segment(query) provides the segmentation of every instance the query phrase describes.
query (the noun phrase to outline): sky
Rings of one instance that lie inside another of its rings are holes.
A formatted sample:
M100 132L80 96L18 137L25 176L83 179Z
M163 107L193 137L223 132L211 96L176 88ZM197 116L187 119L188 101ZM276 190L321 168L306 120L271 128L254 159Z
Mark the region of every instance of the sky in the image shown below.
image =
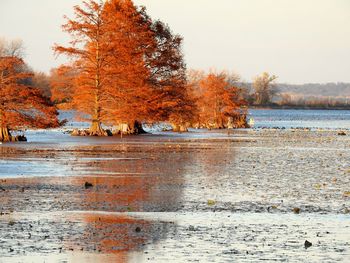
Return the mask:
M280 82L298 84L307 83L350 82L350 0L162 0L134 0L135 4L146 6L149 14L156 19L160 19L168 24L174 32L184 37L184 53L188 68L210 70L208 69L228 70L239 74L244 81L251 81L253 77L265 71L278 76ZM61 25L65 22L63 15L72 16L72 7L83 2L80 0L0 0L0 37L11 39L23 39L26 49L26 62L36 70L46 72L67 60L63 57L56 58L51 50L54 43L65 44L69 39L67 34L62 32Z

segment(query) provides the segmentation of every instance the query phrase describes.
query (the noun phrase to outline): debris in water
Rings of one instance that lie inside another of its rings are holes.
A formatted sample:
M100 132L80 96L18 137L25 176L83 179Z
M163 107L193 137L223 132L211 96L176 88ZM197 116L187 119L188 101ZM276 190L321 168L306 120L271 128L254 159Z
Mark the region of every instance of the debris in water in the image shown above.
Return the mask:
M295 207L294 209L293 207L293 212L296 214L300 214L300 211L301 209L297 207Z
M88 182L85 182L85 189L89 189L89 188L93 187L93 184Z
M216 201L214 200L208 200L207 203L209 206L212 206L216 204Z
M344 192L343 196L346 197L350 197L350 191L345 191L347 192Z
M312 246L312 243L307 240L306 240L304 244L305 248L306 249L307 249Z
M196 230L194 226L190 225L188 230L191 231L195 231Z

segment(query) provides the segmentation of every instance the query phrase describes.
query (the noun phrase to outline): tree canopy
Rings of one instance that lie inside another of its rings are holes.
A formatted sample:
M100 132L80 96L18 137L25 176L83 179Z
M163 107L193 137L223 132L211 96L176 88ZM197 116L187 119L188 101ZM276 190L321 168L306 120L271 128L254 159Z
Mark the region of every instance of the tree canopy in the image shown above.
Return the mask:
M90 135L107 135L101 127L101 123L113 125L127 124L131 132L135 131L133 126L138 122L149 122L171 120L182 121L177 116L183 112L183 107L191 102L186 102L186 69L181 49L182 39L179 35L173 35L169 27L160 21L153 21L146 12L145 8L136 7L131 0L108 0L103 3L91 0L80 6L75 6L75 18L69 20L62 28L72 36L71 46L65 47L57 45L54 49L59 54L65 54L72 58L73 66L77 73L74 79L72 102L73 107L78 111L89 116L91 122Z
M241 96L240 89L235 85L239 78L237 75L231 75L226 72L212 72L205 74L204 72L192 71L190 74L190 82L189 86L192 91L192 95L196 103L197 112L194 114L195 126L209 128L233 128L237 126L236 128L242 127L246 124L245 121L240 119L242 115L245 120L245 111L244 106L246 106L246 102Z
M1 51L0 56L0 141L9 141L17 139L11 136L10 130L33 127L40 128L57 127L59 123L56 110L51 104L43 95L39 89L31 85L31 79L34 75L28 69L22 58L19 57L21 46L18 45L2 43L0 46Z

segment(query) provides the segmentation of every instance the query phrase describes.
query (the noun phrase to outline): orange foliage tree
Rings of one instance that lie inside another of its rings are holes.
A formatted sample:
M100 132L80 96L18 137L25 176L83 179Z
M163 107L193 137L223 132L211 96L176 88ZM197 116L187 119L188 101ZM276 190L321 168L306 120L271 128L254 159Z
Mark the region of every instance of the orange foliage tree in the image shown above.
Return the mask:
M215 128L219 129L224 128L238 128L246 126L245 115L245 111L244 107L246 103L241 96L240 89L235 86L235 83L239 77L230 75L225 72L204 74L203 72L192 72L190 87L192 91L192 96L195 98L198 111L196 115L194 127Z
M159 21L153 21L147 14L145 8L137 8L131 0L110 0L99 3L92 0L84 3L83 7L75 6L75 19L67 22L62 28L73 36L73 40L70 47L55 46L55 50L60 54L66 54L74 59L74 67L77 72L73 87L73 105L77 111L89 115L92 124L87 134L92 135L107 135L106 131L101 128L102 123L116 126L116 132L127 133L139 133L142 129L140 123L170 120L174 122L184 122L188 115L186 108L190 110L190 102L186 93L186 70L181 49L182 39L179 35L174 36L168 27Z
M154 48L154 34L150 29L152 22L150 18L146 15L145 9L137 9L131 1L110 0L106 2L104 8L104 20L108 34L107 38L112 50L108 57L109 65L106 70L107 72L107 83L110 88L109 92L108 105L104 108L110 113L107 117L107 121L115 125L116 129L115 133L138 133L143 131L140 122L146 120L153 115L151 113L157 95L148 81L150 77L150 71L146 64L147 57L151 55Z
M74 80L76 73L72 67L64 65L59 67L51 70L49 79L51 92L51 100L61 109L66 109L70 107L72 102L73 97L72 94L74 90Z
M158 94L157 101L153 116L157 116L157 120L166 121L171 123L174 131L186 131L192 121L195 110L195 106L194 101L188 92L187 84L186 67L183 59L182 46L183 38L178 35L173 35L169 27L160 21L155 21L152 25L152 30L154 33L156 42L156 46L153 53L148 57L147 64L151 71L150 82Z
M55 109L42 94L40 90L27 84L33 76L33 74L29 72L22 59L14 56L2 56L0 59L0 141L6 142L20 139L23 137L15 137L11 136L10 131L15 129L32 127L41 128L55 127L59 126L59 122L57 118L57 113Z
M84 2L84 8L77 6L74 7L75 11L75 20L70 20L63 26L63 30L74 36L70 47L55 46L55 51L61 54L65 54L75 59L74 66L79 72L75 80L77 87L74 91L73 96L73 102L75 109L82 113L90 115L91 126L90 131L90 135L107 135L106 131L102 130L101 123L104 118L105 102L109 95L108 92L109 85L106 85L105 78L106 65L107 65L108 44L105 39L106 32L104 22L102 18L103 4L92 1Z
M34 71L30 82L31 86L33 86L39 89L42 93L45 98L50 99L52 95L51 92L50 81L49 77L46 73L42 72L38 72Z

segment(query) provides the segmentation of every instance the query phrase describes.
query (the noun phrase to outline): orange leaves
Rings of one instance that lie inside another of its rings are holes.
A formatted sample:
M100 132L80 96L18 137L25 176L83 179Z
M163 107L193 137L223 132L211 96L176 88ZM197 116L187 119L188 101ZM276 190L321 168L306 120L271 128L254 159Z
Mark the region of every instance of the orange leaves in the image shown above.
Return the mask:
M37 127L41 128L54 127L59 125L56 111L43 96L41 91L35 87L31 87L28 83L33 74L28 72L22 59L15 57L0 57L0 127L12 129L27 127Z
M224 72L218 73L210 73L206 75L202 72L191 72L192 83L190 83L190 88L194 97L196 98L196 105L198 110L197 121L201 127L214 128L226 128L230 118L233 118L240 114L241 105L242 106L246 104L240 97L239 89L234 85L238 78L230 75Z
M153 21L147 14L144 8L137 8L131 0L108 0L102 4L92 1L85 3L83 7L75 7L75 20L68 20L62 28L72 36L71 46L67 47L56 46L55 51L60 54L65 54L73 59L73 69L77 73L72 80L72 103L78 111L90 115L90 120L110 124L131 123L135 121L167 121L171 116L183 114L184 105L189 104L186 92L186 85L185 66L181 49L182 37L172 34L168 26L159 21ZM53 92L59 100L62 96L59 92Z
M51 92L51 100L63 108L67 108L72 102L72 94L74 90L74 78L77 73L72 67L68 66L60 66L59 68L51 70L50 80Z
M54 50L59 54L64 54L74 59L73 69L68 71L74 72L73 74L64 71L64 67L61 67L61 71L56 74L61 77L61 83L54 82L56 99L66 100L72 103L78 111L91 115L91 120L101 122L102 94L103 84L105 80L105 69L106 65L105 61L108 51L106 48L107 42L105 38L106 31L102 17L103 5L91 0L83 3L83 7L75 6L75 20L68 19L67 23L63 26L63 30L71 34L72 37L71 46L65 47L55 45Z

